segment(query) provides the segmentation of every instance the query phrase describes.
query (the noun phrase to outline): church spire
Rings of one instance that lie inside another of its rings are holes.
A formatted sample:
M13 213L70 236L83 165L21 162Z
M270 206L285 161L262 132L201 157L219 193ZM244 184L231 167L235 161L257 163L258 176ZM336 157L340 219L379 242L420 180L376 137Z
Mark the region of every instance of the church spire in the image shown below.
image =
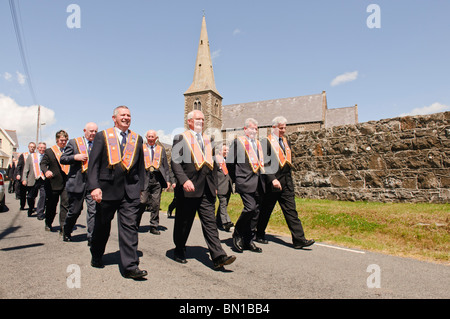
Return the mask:
M206 20L204 15L203 15L201 31L197 55L195 68L193 81L190 87L184 94L188 94L196 92L208 91L209 90L215 93L220 96L216 88L215 83L213 68L206 25Z

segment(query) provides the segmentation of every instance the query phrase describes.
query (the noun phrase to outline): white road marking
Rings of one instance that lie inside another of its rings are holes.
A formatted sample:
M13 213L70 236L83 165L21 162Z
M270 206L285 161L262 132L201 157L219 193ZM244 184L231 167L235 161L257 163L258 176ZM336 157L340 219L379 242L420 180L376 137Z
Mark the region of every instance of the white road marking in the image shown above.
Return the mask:
M361 254L365 254L365 252L361 251L354 250L346 248L339 247L335 246L327 245L325 244L315 243L315 245L331 248L352 252Z

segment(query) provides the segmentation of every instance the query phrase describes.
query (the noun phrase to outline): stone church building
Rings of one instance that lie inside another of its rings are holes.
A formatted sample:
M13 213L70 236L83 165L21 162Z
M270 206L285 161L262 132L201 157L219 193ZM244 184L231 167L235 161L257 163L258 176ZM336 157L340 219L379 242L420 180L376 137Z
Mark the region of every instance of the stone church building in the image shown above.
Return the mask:
M288 120L287 127L287 134L298 131L315 130L335 126L358 123L357 105L349 107L328 109L326 92L309 95L229 105L222 105L223 98L216 88L205 17L203 16L199 43L194 73L193 82L184 94L185 100L185 124L187 115L191 110L199 109L205 114L205 128L216 128L215 132L209 134L216 135L220 129L223 137L229 140L242 133L245 118L255 118L258 122L260 136L265 136L270 132L271 122L274 117L279 115L283 116Z

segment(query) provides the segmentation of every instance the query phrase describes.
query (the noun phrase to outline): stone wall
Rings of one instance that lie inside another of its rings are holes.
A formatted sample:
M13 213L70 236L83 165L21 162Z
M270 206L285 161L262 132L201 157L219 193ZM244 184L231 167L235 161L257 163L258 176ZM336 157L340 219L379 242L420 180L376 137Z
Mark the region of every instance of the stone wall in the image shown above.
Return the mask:
M299 197L359 201L404 202L421 202L450 203L450 111L423 116L402 117L342 126L314 131L294 132L289 135L292 144L296 193Z

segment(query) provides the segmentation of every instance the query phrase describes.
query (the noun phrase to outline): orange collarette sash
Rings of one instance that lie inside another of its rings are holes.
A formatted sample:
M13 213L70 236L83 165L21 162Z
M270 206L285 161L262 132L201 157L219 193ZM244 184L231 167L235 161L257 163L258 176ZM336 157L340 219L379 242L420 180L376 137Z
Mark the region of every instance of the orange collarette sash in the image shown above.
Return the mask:
M63 172L67 175L69 171L70 167L70 165L65 165L60 163L60 158L62 154L62 153L57 145L55 145L51 147L51 148L57 159Z
M155 152L154 151L153 161L152 161L149 147L145 142L143 145L144 152L144 156L145 168L147 170L153 171L155 169L159 169L162 151L162 146L160 145L156 145Z
M216 161L219 165L219 166L224 174L224 175L228 175L228 171L224 157L220 155L216 155Z
M211 143L209 139L206 135L203 135L203 139L204 143L205 151L206 154L204 154L197 140L190 131L186 131L182 134L187 142L190 148L192 157L197 171L201 169L203 165L207 165L213 171L213 167L212 148Z
M284 152L279 143L279 139L273 135L269 135L268 138L276 154L281 168L283 168L287 162L291 167L292 165L291 154L291 150L288 144L287 140L284 136L282 137L283 143L285 147L286 153Z
M250 163L252 169L254 173L257 173L259 169L262 172L264 172L264 161L262 148L260 143L257 139L256 142L257 146L260 157L260 159L259 160L256 151L245 136L241 136L237 138L242 144L243 145Z
M80 154L88 155L88 151L83 137L79 137L75 139L78 149ZM82 162L82 173L86 172L88 168L89 156L88 159L86 161Z
M44 179L44 175L41 170L40 168L39 161L39 153L33 153L31 154L32 158L33 168L35 176L35 179L41 178Z
M105 141L106 142L109 165L113 166L119 163L122 163L123 167L128 171L131 167L136 153L137 147L136 148L139 135L133 132L134 131L129 131L126 145L124 148L123 156L121 153L117 136L114 127L108 129L104 131Z

